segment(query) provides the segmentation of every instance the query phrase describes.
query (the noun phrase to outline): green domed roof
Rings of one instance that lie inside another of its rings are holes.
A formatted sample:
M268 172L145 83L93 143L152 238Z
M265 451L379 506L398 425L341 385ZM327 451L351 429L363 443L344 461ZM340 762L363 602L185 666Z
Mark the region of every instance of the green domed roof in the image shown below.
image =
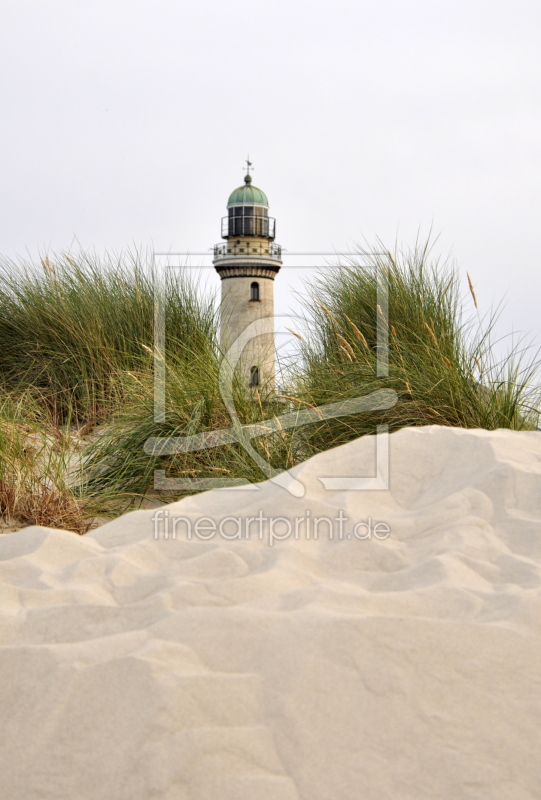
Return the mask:
M245 184L239 187L232 192L228 200L227 207L237 204L252 205L259 205L268 206L268 199L264 192L258 188L251 185L251 175L245 175Z

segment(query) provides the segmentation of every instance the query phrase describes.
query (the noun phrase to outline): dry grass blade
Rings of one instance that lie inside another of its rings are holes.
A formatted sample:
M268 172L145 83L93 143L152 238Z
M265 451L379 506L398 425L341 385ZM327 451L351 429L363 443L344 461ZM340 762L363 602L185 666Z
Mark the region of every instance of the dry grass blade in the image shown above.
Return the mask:
M353 330L356 338L360 340L366 349L369 349L367 341L363 334L347 315L345 315L348 322L350 326Z
M437 345L437 340L433 330L426 322L423 322L424 326L427 330L431 337L435 344L436 343Z
M285 325L285 329L300 340L303 341L303 337L299 334L290 328L286 326Z
M338 334L337 333L337 337L341 344L347 351L352 358L355 354L353 348L349 342L342 336Z
M467 273L467 276L469 288L474 303L476 310L478 307L478 305L475 291L469 273Z
M327 307L318 301L316 299L316 303L339 328L340 326L337 319Z

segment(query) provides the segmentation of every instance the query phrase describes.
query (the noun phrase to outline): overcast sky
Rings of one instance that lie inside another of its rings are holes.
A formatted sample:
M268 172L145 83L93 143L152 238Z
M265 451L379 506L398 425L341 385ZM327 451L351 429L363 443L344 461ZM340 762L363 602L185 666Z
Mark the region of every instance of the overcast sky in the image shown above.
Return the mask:
M230 191L242 182L242 165L248 151L255 166L254 182L270 196L271 214L278 219L278 241L290 251L337 251L380 237L391 246L397 239L407 245L430 230L440 235L435 251L454 255L460 269L471 273L484 309L506 295L505 326L541 335L538 307L541 288L541 3L537 0L277 0L269 3L149 0L3 0L0 6L1 120L0 252L10 255L67 249L77 240L84 248L120 249L133 244L163 250L205 251L220 239L220 220ZM287 306L294 272L283 270L276 283L281 311Z

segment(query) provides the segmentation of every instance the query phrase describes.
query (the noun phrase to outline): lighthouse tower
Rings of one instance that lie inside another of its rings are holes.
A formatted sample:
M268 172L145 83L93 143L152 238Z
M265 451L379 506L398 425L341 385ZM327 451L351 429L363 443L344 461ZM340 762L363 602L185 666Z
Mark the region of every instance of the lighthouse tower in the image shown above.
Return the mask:
M274 279L281 267L281 247L274 243L276 226L275 220L268 215L268 201L264 192L252 185L251 163L247 160L247 171L243 185L232 192L227 203L228 215L222 219L222 237L226 241L214 247L214 266L221 278L220 335L222 349L225 355L236 343L242 345L242 355L239 360L240 376L245 385L254 389L259 386L263 392L273 391L275 375L274 310ZM259 324L251 325L259 319Z

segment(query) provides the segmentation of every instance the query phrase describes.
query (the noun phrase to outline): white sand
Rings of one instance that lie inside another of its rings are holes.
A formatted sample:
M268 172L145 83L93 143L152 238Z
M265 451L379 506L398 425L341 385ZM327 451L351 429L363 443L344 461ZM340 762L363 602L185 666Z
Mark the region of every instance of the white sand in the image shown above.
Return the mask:
M391 490L362 492L324 491L319 477L370 474L374 467L374 438L362 439L313 459L294 470L307 492L301 499L268 482L252 492L218 490L168 506L170 520L175 517L275 516L347 516L343 540L329 538L322 527L317 541L292 538L273 544L257 539L257 524L249 541L188 538L178 525L176 540L154 539L153 510L131 513L80 538L73 534L34 527L0 537L0 685L1 733L0 796L8 800L330 800L463 800L523 800L541 797L541 433L471 432L434 427L401 431L391 437ZM369 517L390 527L388 539L346 539L351 526Z

